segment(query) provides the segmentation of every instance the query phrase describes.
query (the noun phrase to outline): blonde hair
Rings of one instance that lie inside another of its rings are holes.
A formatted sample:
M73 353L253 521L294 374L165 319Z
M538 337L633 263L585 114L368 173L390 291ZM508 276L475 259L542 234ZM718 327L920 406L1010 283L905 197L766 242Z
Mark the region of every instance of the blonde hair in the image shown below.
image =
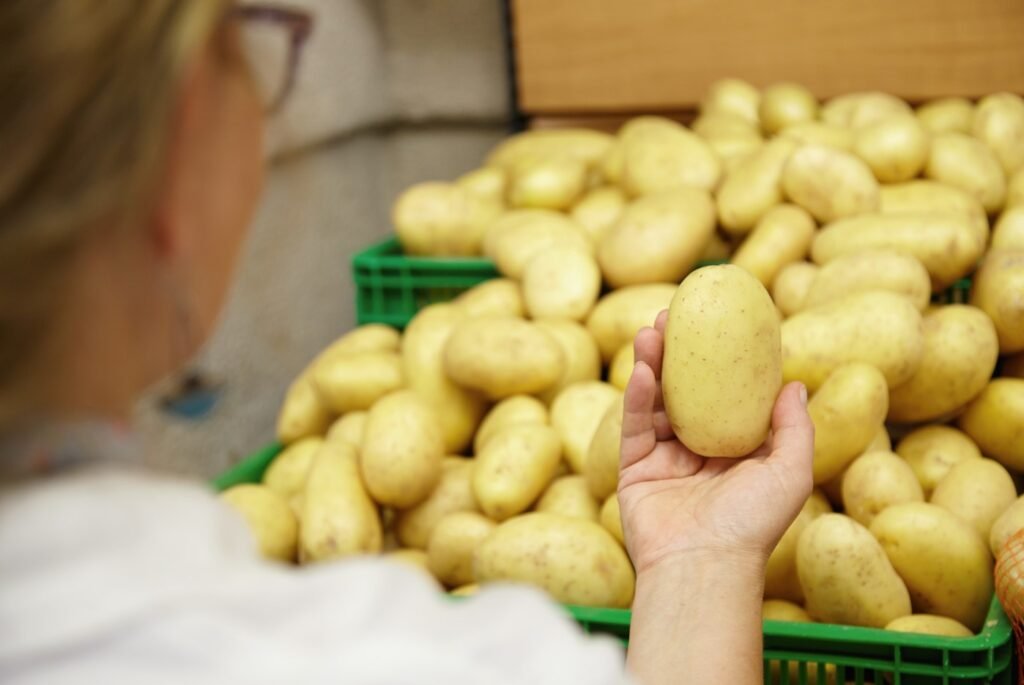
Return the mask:
M209 37L229 5L228 0L3 0L0 4L0 31L5 39L0 61L0 254L0 386L10 389L42 340L60 298L63 274L87 232L101 227L123 224L136 212L143 210L161 164L170 115L183 67Z

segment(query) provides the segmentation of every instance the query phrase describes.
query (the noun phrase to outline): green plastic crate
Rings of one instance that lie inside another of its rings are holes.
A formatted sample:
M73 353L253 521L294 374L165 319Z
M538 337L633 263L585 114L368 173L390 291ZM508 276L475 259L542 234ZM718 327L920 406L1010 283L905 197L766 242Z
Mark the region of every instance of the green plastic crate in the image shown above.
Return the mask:
M420 309L432 303L448 301L477 284L499 276L492 261L484 258L433 258L405 256L396 238L392 237L355 255L352 261L353 276L356 288L356 316L358 324L381 323L403 328Z
M993 598L984 629L980 634L970 638L946 638L836 625L768 621L764 622L765 685L804 685L846 683L888 685L954 685L979 684L1010 685L1014 684L1012 628L999 603ZM587 632L610 635L627 645L631 612L627 610L569 606L567 610ZM240 483L258 482L269 464L282 448L279 444L270 444L242 461L212 481L218 491ZM835 669L838 677L812 678L814 668L826 669Z

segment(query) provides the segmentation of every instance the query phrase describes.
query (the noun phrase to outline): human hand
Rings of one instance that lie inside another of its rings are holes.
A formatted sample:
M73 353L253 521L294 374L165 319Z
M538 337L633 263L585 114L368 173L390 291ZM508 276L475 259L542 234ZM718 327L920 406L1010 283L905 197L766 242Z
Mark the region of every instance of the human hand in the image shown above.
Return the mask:
M636 364L625 393L618 494L627 547L638 574L663 562L688 556L736 556L762 566L811 493L814 429L806 409L806 389L800 383L790 383L781 391L774 407L771 432L765 444L746 458L707 458L694 454L677 439L666 416L660 382L667 311L660 312L654 327L640 330L634 342Z

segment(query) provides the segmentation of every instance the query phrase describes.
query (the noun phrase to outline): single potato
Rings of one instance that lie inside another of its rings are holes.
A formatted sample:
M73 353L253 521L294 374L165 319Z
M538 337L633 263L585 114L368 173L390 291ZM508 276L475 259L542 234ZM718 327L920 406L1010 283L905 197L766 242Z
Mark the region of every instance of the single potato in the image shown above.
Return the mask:
M599 245L601 241L616 223L627 205L627 197L622 190L614 186L602 186L588 192L570 211L570 217L585 230L595 245Z
M924 339L921 315L907 298L889 292L873 291L854 294L793 315L782 323L781 332L783 363L783 377L785 381L800 380L812 391L820 387L827 377L840 365L852 362L862 362L873 365L884 375L889 387L895 387L909 380L920 365L924 349Z
M526 583L543 588L557 601L575 605L618 608L629 608L633 598L635 575L626 553L610 533L594 522L542 513L529 513L502 523L484 540L474 555L474 575L477 582L505 581Z
M1006 209L1000 216L994 227L991 238L991 250L1024 251L1024 205Z
M1024 497L1019 497L996 519L991 528L988 540L993 557L998 558L1006 542L1015 534L1024 528Z
M745 159L726 175L716 195L718 221L729 235L744 235L754 228L768 210L783 202L781 181L783 170L797 146L793 141L783 138L771 141Z
M916 114L923 127L930 133L937 134L949 132L970 133L973 125L974 115L974 105L971 101L961 97L949 97L931 101L922 105L917 109Z
M382 547L382 525L379 513L362 482L356 451L349 445L342 443L327 443L317 452L305 486L300 519L299 540L299 558L303 563L333 559L354 555L380 552Z
M443 460L441 477L437 485L423 502L411 508L399 511L396 515L393 525L397 538L405 548L426 549L433 529L444 516L457 512L479 510L472 488L472 477L475 461L461 457L447 457Z
M506 317L482 317L468 319L456 325L444 347L444 367L449 378L461 387L478 391L495 400L514 395L542 392L559 381L566 360L561 346L553 337L535 324L518 318Z
M605 413L614 402L622 397L621 391L607 383L600 381L583 381L567 387L555 398L550 407L551 426L559 433L562 443L563 454L573 471L578 474L583 474L589 447L600 422Z
M758 110L761 126L765 133L774 134L788 127L801 122L810 121L817 119L819 106L816 98L807 88L799 84L787 82L770 85L762 92Z
M903 503L924 501L924 493L913 471L907 463L894 453L886 451L865 452L854 460L847 469L842 479L842 498L847 515L867 527L878 514L890 506Z
M260 552L265 558L291 563L296 558L297 542L299 526L298 521L287 501L274 491L264 485L256 484L239 484L224 491L220 496L222 500L242 516L255 539Z
M961 623L948 617L929 614L913 614L909 616L899 618L884 626L886 630L898 632L915 633L948 637L972 637L973 633Z
M767 599L763 601L762 614L763 620L769 620L791 622L812 622L812 620L804 608L798 604L789 601L776 599Z
M995 459L1009 469L1016 471L1024 471L1024 380L1013 378L998 378L992 380L979 395L968 406L959 419L959 427L974 440L983 453Z
M852 151L854 144L856 132L848 127L817 121L806 121L789 126L779 133L779 138L791 140L803 145L819 145L836 149L846 152Z
M713 235L715 227L715 207L709 192L700 189L684 187L647 195L631 203L597 248L597 258L606 281L614 288L640 284L679 281L693 267Z
M970 630L977 631L982 627L993 594L992 563L987 544L972 526L938 505L920 502L892 506L884 510L873 521L869 528L908 587L915 612L941 615L957 620Z
M600 379L602 370L601 356L595 340L588 330L578 322L566 319L542 319L533 322L540 328L549 334L561 346L566 360L560 379L548 389L538 394L539 398L549 405L564 388L577 382Z
M803 603L805 596L797 573L796 558L799 539L808 526L821 515L832 512L832 508L822 492L816 489L805 503L796 518L783 535L771 553L766 565L764 597L796 603Z
M623 400L621 394L608 407L599 422L589 445L586 457L583 463L583 473L590 491L595 498L602 500L614 494L618 483L621 434L623 411Z
M391 394L377 402L370 410L359 456L359 462L364 483L374 500L380 504L400 508L409 508L425 500L440 480L444 451L444 437L440 422L433 407L415 392L406 390Z
M679 287L670 307L666 326L662 378L665 409L677 437L692 451L703 456L744 457L762 444L767 437L776 398L781 388L782 362L778 316L770 297L762 284L741 268L731 265L705 267L692 272Z
M938 419L949 415L979 394L992 376L998 356L998 343L995 328L987 315L980 309L966 305L947 305L927 311L923 317L924 349L919 368L910 379L890 391L888 420L898 422L917 422Z
M485 166L466 173L456 179L455 184L469 191L484 201L501 206L504 205L505 196L508 179L508 174L505 169L498 167L489 167Z
M558 155L524 159L510 166L506 195L507 204L513 208L531 208L557 210L566 210L578 200L586 189L588 167L586 163L569 155Z
M922 487L926 497L930 497L936 486L949 472L956 465L966 460L980 459L982 455L976 444L965 433L950 426L936 424L921 427L907 434L899 443L895 452L909 464Z
M821 108L821 118L824 122L853 129L859 129L896 115L913 113L911 107L904 101L892 95L878 91L865 91L845 94L831 99Z
M615 354L610 362L608 376L608 382L619 389L624 391L631 376L635 362L634 345L630 342L623 345Z
M484 255L490 257L501 274L509 278L520 279L526 264L537 254L556 247L575 247L584 251L593 252L594 247L585 230L564 214L550 210L530 209L507 212L490 225L484 238L483 247Z
M458 296L454 301L469 317L494 316L523 317L525 313L525 306L519 283L511 279L500 278L486 281L477 285Z
M971 131L976 138L987 144L994 154L1006 175L1010 175L1024 166L1024 99L1013 93L1003 92L986 96L980 100L975 110Z
M971 290L970 303L984 311L993 321L998 337L1000 354L1009 354L1024 351L1024 259L1024 250L1012 251L994 251L986 256L981 266L975 274Z
M549 318L562 318L579 321L584 320L598 299L602 281L601 269L589 252L572 247L557 247L538 253L527 262L522 274L522 290L527 313L532 319Z
M479 453L490 439L501 430L506 427L519 424L538 425L549 425L549 419L547 407L541 401L534 397L526 395L515 395L498 402L483 419L474 439L474 453Z
M1017 497L1016 489L1010 473L998 462L987 458L966 460L953 467L937 485L930 499L931 502L948 510L973 526L985 540L989 539L991 529L995 522L1013 503Z
M324 403L331 411L337 414L368 409L382 397L403 387L405 383L401 356L394 352L368 352L335 356L324 356L314 363L311 370L313 385Z
M485 200L469 190L454 183L440 182L427 182L414 185L402 193L392 209L392 222L404 252L411 255L440 256L469 256L479 254L485 228L501 210L500 205Z
M806 595L806 611L816 621L881 628L896 619L911 614L911 601L906 585L897 573L882 547L865 527L843 514L824 514L811 523L800 537L797 550L797 568L801 585Z
M617 493L612 493L603 503L600 513L600 522L603 527L611 533L620 544L625 545L625 540Z
M839 475L821 484L820 489L834 506L839 509L843 509L844 507L842 496L842 482L849 465L839 474ZM892 450L891 440L886 428L883 424L879 429L872 440L862 453L862 455L874 451L883 451L887 452Z
M492 519L502 521L526 511L543 492L555 476L562 458L561 441L557 432L548 426L527 424L513 424L502 429L489 439L478 454L472 478L473 492L482 512Z
M1017 206L1024 203L1024 168L1014 173L1008 180L1006 204L1006 208Z
M667 119L663 119L642 135L632 135L627 131L619 135L622 145L622 170L621 185L628 194L635 197L685 187L697 188L709 191L717 185L722 172L721 163L704 139L675 122ZM654 117L643 117L647 119L661 119Z
M299 440L287 446L270 464L263 475L262 483L287 501L301 493L305 485L307 476L315 455L324 443L323 439L319 437L307 437Z
M849 153L823 146L807 145L796 150L789 158L782 175L782 186L784 193L791 201L806 209L819 222L830 222L843 218L876 211L879 205L879 193L878 184L870 169L863 161Z
M984 142L966 134L953 132L934 135L930 155L924 171L926 177L944 182L967 191L977 199L988 213L995 213L1003 207L1006 195L1006 178L1004 170L996 156Z
M792 316L804 308L813 282L819 269L817 265L807 262L794 262L781 268L773 281L771 292L774 301L785 317Z
M794 205L782 204L767 211L731 259L732 263L748 271L766 287L770 287L781 269L790 263L799 262L806 258L817 227L812 217L803 209Z
M653 326L659 312L668 308L677 289L677 285L669 283L660 283L627 287L616 290L601 298L588 318L586 325L596 341L601 352L602 359L606 364L624 344L632 342L637 332L645 326Z
M724 113L738 117L753 126L759 126L759 118L758 109L761 97L760 91L756 87L741 79L733 78L724 78L712 83L701 102L700 109L703 114L713 113L717 114Z
M838 366L828 377L808 403L808 411L815 428L813 474L815 484L822 484L838 477L849 464L868 447L883 424L887 409L887 396L885 378L875 367L865 363L854 362Z
M485 161L488 167L508 168L524 160L553 156L568 156L579 160L589 165L597 164L607 153L615 139L607 133L587 128L572 128L534 130L526 131L507 138L492 150Z
M965 215L971 220L972 233L982 248L989 242L989 221L986 211L975 197L963 189L934 180L916 179L900 183L883 184L880 188L880 213L887 214L946 212Z
M930 304L931 284L928 272L916 258L906 253L890 249L870 249L846 254L828 262L818 270L807 292L803 307L808 308L837 300L854 293L876 290L885 290L906 296L918 310L923 312Z
M290 444L305 438L321 436L330 424L333 415L326 406L316 389L309 374L304 372L289 386L276 422L276 432L278 440L283 444Z
M589 490L585 477L581 475L568 475L557 478L551 482L537 503L535 511L598 522L600 510L600 505Z
M854 153L867 164L879 182L886 183L894 183L909 180L918 176L928 159L930 147L930 137L917 118L911 115L899 115L883 119L862 128L856 132L853 148Z
M449 587L460 587L477 581L472 565L474 556L486 538L497 528L495 522L476 512L457 512L446 515L439 520L431 533L427 547L427 564L430 571L440 582Z
M327 432L324 439L328 441L341 441L349 444L358 451L362 443L368 412L364 411L349 412L333 422Z

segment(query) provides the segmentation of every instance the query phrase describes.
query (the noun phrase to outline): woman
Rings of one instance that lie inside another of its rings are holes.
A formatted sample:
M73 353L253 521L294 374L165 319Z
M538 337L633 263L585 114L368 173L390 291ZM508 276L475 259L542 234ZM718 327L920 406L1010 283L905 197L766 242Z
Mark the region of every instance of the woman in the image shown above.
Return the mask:
M100 682L604 683L761 682L760 601L766 557L809 494L813 436L802 386L787 386L774 409L772 444L748 460L705 460L686 451L674 438L661 406L659 383L664 317L636 337L637 364L626 393L619 495L626 537L638 578L627 676L620 652L610 640L587 638L535 590L496 587L465 603L448 603L417 573L379 560L361 559L295 571L260 561L243 525L205 486L144 471L126 425L137 394L184 364L213 327L262 184L261 123L265 106L279 100L281 89L258 89L240 39L251 27L283 32L285 44L301 45L303 16L271 8L240 8L214 0L5 0L0 7L4 51L0 61L0 149L6 155L0 173L0 464L4 484L0 504L0 680L25 683Z

